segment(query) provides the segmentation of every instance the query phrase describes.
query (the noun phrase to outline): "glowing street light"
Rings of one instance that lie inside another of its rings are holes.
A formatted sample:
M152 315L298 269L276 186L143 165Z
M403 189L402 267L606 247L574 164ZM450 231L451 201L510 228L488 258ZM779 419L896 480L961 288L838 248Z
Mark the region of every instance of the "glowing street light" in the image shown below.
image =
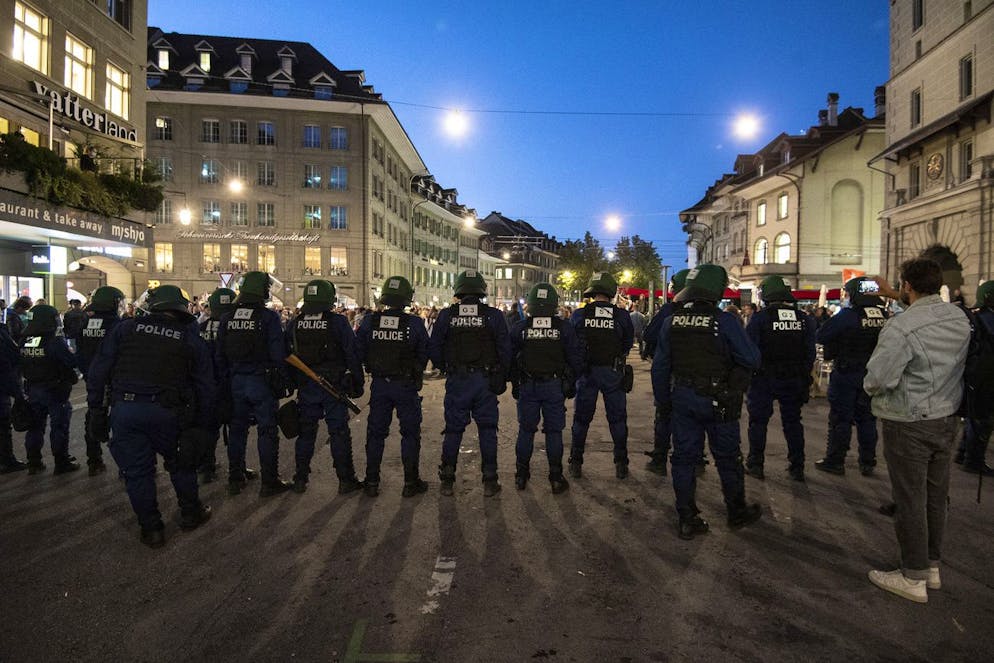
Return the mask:
M229 190L233 193L241 193L244 188L244 183L239 179L236 178L229 181L228 186Z
M468 118L466 114L459 110L451 110L446 113L443 120L443 127L445 131L450 137L457 138L461 138L468 132L469 126Z
M622 276L622 281L625 282L631 282L632 278L633 278L633 274L631 270L627 269L623 271Z
M736 117L733 126L733 132L738 139L749 140L755 138L759 131L760 127L759 119L755 115L746 113Z
M621 226L621 220L620 216L616 215L609 215L605 220L605 227L608 231L612 232L616 232L620 230Z
M510 253L505 251L504 253L503 251L502 257L504 260L508 260L511 258L511 254Z
M189 208L185 207L179 210L179 220L182 225L190 225L191 221L191 213Z
M473 216L468 215L463 218L463 223L465 228L470 229L475 226L476 220Z
M607 259L610 260L614 260L616 254L612 251L608 251L606 254Z

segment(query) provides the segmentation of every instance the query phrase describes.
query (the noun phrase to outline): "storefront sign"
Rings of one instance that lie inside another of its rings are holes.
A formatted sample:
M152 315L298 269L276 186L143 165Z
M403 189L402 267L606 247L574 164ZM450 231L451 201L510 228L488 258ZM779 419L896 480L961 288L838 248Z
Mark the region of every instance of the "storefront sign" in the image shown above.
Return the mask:
M264 232L242 231L197 231L192 230L179 232L176 239L188 239L214 241L256 242L283 243L300 243L308 245L319 242L322 237L318 234L305 234L294 232Z
M12 222L49 230L56 230L77 235L102 239L130 246L147 247L152 243L152 231L142 224L124 219L108 217L75 209L58 206L8 190L0 190L0 221Z
M94 110L82 104L78 97L67 91L62 92L50 88L38 81L31 81L37 94L49 97L54 113L59 114L95 131L117 139L138 143L137 131L129 126L120 124L105 112Z
M41 274L50 274L63 275L67 274L68 251L65 247L57 246L44 245L40 246L32 246L31 253L31 269L32 273Z

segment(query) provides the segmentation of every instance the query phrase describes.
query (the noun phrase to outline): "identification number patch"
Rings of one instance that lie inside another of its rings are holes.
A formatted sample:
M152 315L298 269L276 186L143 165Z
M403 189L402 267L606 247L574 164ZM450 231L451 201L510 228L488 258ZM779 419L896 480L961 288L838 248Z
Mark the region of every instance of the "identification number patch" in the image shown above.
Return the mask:
M243 320L251 319L252 315L252 309L246 308L240 308L235 310L233 317L234 319Z
M87 329L98 329L102 328L104 320L100 318L92 318L88 320Z
M880 319L884 317L882 311L878 308L873 307L869 307L865 309L866 317Z
M395 316L381 316L379 327L382 329L399 329L399 317Z
M595 313L595 318L613 318L613 309L605 307L596 307L594 311Z
M552 329L552 317L537 317L533 319L532 327L538 329Z
M778 310L779 321L797 321L797 316L796 311L787 309Z
M458 311L459 316L478 316L478 305L474 304L460 304Z

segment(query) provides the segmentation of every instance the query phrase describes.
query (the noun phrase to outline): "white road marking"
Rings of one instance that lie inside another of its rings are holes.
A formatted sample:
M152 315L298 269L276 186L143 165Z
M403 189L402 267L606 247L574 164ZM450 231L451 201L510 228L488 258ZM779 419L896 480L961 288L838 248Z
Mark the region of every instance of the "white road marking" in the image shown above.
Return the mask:
M456 557L437 556L436 564L431 577L431 585L427 591L427 600L421 608L421 614L434 614L440 606L440 597L447 594L451 587L456 566Z

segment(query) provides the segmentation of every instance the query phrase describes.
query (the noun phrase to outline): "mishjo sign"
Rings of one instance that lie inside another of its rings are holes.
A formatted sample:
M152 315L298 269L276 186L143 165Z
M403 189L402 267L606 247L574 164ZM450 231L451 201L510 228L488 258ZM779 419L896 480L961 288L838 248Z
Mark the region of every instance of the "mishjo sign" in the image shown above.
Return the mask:
M152 231L144 225L127 219L108 217L80 210L58 206L8 190L0 190L0 221L16 223L49 230L54 230L81 236L102 239L133 247L149 247L152 243Z
M81 104L79 97L67 91L63 92L50 88L38 81L31 81L37 94L49 97L54 112L72 120L90 129L114 138L137 143L138 141L137 130L128 126L119 124L105 112L95 111Z

